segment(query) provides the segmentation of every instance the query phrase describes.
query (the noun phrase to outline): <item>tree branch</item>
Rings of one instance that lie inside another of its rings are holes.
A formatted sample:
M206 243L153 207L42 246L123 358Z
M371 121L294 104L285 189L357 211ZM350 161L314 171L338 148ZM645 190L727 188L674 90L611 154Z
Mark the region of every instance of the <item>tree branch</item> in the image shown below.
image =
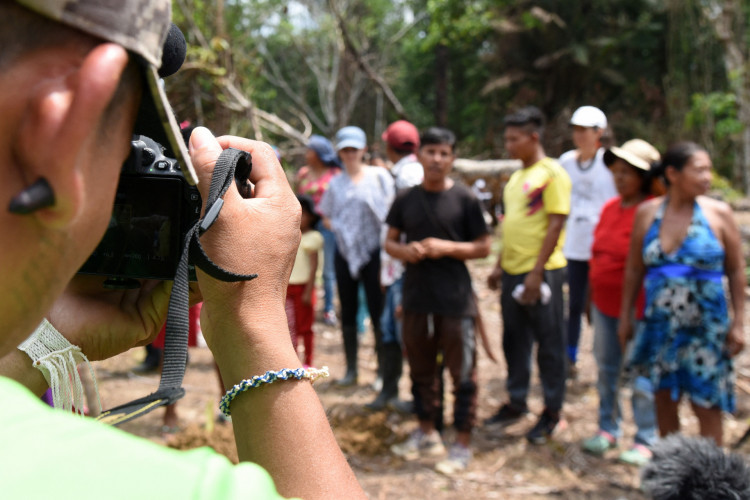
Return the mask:
M354 57L360 67L371 80L382 89L383 93L394 108L399 117L403 119L407 118L403 107L388 84L375 72L360 53L355 46L342 16L338 11L333 0L328 0L329 6L337 21L346 48Z

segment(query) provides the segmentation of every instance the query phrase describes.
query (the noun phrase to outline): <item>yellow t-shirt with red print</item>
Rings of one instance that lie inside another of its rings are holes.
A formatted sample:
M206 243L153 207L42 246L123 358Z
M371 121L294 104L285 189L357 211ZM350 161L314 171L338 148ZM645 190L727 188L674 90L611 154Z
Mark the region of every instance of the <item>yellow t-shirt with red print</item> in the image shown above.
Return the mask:
M513 173L504 189L503 199L505 207L502 229L503 233L502 266L503 271L515 275L531 271L535 264L547 232L549 221L548 214L568 214L570 210L571 182L567 172L552 158L547 157L532 165ZM566 266L567 262L562 252L565 234L562 230L556 246L544 268L550 270L558 269Z

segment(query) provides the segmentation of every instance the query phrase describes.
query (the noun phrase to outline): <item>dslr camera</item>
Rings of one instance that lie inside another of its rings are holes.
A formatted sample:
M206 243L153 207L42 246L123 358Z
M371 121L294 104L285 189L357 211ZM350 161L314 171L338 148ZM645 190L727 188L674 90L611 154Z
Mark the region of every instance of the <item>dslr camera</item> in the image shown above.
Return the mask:
M174 279L187 232L200 217L202 201L197 187L190 185L184 177L178 160L165 156L166 149L149 137L142 135L133 135L130 153L122 168L110 222L103 239L79 271L83 274L103 275L113 279L113 283L126 283L135 279L147 279L170 280ZM190 265L190 280L195 280L195 269Z

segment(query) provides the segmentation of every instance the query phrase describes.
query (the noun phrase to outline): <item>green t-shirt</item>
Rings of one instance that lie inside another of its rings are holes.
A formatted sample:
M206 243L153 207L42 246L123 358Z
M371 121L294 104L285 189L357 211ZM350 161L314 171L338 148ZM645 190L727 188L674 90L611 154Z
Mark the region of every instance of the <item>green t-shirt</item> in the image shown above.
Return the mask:
M0 415L0 497L7 500L49 498L160 499L223 499L227 498L280 499L270 475L257 464L245 463L235 466L224 457L207 448L183 452L167 448L97 422L49 408L25 388L11 379L0 377L0 401L4 402Z

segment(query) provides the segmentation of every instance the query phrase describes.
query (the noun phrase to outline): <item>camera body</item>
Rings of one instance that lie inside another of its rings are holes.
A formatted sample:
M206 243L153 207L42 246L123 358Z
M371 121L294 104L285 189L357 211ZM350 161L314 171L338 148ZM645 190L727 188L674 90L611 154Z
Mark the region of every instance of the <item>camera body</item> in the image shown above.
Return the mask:
M175 275L187 232L200 217L202 201L197 187L190 185L184 177L176 160L165 156L165 150L159 143L143 135L133 135L130 154L123 165L109 225L102 240L79 272L85 274L102 275L119 279L148 279L173 280ZM190 279L195 280L195 269L190 265Z

